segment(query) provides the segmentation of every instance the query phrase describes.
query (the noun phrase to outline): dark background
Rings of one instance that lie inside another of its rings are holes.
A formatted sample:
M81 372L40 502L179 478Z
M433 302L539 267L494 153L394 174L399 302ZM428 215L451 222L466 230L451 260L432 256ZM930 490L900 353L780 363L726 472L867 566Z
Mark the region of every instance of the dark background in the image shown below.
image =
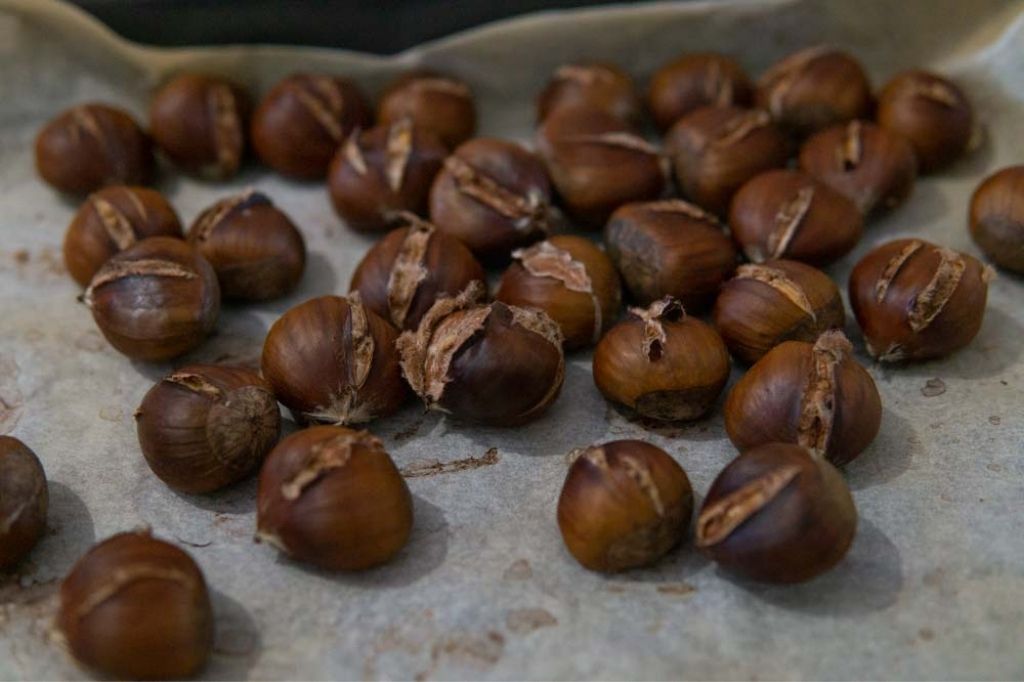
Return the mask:
M72 0L78 5L94 15L122 36L138 42L168 46L243 43L264 43L326 46L384 54L388 54L486 22L538 10L612 4L613 0L244 0Z

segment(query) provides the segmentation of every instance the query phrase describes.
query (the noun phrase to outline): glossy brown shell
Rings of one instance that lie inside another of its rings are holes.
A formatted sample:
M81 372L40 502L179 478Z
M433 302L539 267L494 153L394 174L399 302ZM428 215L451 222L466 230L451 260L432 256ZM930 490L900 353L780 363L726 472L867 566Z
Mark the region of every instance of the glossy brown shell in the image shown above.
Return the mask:
M665 131L682 117L703 106L725 106L748 107L753 103L753 85L742 67L732 57L714 52L687 53L659 68L651 77L647 95L648 107L658 127Z
M0 570L11 568L20 562L35 546L46 531L49 498L47 479L41 463L35 453L16 438L0 435Z
M378 124L387 125L408 117L419 127L433 131L449 149L453 149L473 136L476 129L477 118L475 102L472 92L466 83L456 78L426 70L418 70L399 77L385 88L378 101L377 112Z
M984 180L975 191L971 200L969 218L971 236L988 258L1001 267L1019 273L1024 273L1024 166L1012 166L1000 170Z
M563 65L556 70L537 98L537 121L542 123L545 118L558 109L579 107L594 109L614 116L627 123L636 123L640 120L641 107L633 79L622 69L612 64L596 62Z

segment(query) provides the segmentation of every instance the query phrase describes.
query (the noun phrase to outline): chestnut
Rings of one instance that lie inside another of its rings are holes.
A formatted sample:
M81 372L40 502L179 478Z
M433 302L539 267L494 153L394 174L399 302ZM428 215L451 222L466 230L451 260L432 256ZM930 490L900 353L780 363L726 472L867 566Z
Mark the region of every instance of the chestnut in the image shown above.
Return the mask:
M703 106L736 107L748 107L753 104L754 87L744 70L732 57L714 52L700 52L682 55L658 69L651 78L647 98L648 106L658 127L662 130L666 130L682 117Z
M924 71L916 70L899 74L887 83L879 95L876 117L880 126L905 138L912 147L917 158L919 171L929 173L942 168L963 155L971 145L975 126L973 108L965 95L955 84L935 74Z
M770 443L747 450L727 465L712 484L698 516L695 543L708 556L726 570L754 580L775 583L795 583L807 581L831 569L846 555L856 533L857 515L851 494L839 471L825 460L815 457L803 446L785 443Z
M205 665L213 646L214 618L204 575L189 554L174 545L153 537L148 530L117 534L94 546L76 563L60 586L60 604L56 623L72 654L81 664L101 674L121 679L180 679L195 676Z
M200 214L189 229L188 240L215 269L224 298L254 301L261 301L280 297L294 289L302 278L306 260L306 249L303 237L289 217L261 192L249 190L218 201Z
M714 323L733 356L748 364L754 363L772 348L785 341L814 341L822 333L830 329L843 327L845 319L844 307L838 287L826 274L810 266L794 261L777 260L759 264L740 265L734 278L724 284L713 310Z
M989 282L993 275L993 271L971 256L917 239L900 239L878 246L863 257L852 270L849 282L850 305L864 334L869 354L883 362L929 359L943 357L967 345L979 332L984 316Z
M917 173L916 157L908 142L900 136L870 122L857 120L825 129L811 136L800 149L799 162L801 169L820 182L846 197L866 216L879 215L905 202L912 192Z
M135 414L138 437L144 457L155 474L170 487L185 493L209 493L246 478L258 468L266 454L276 442L280 432L280 415L277 401L268 385L256 372L241 368L213 365L188 365L169 374L149 390Z
M830 330L822 334L813 344L800 341L787 341L773 348L748 370L733 387L727 397L724 410L726 432L738 450L743 451L759 445L775 442L794 443L803 446L837 466L841 466L855 459L876 437L881 423L881 400L872 376L854 359L852 346L841 330Z
M591 108L562 107L547 116L537 133L536 145L564 207L569 215L583 227L594 229L602 227L614 210L625 203L658 198L668 190L669 174L667 161L658 148L632 132L628 125L611 114Z
M800 171L781 169L763 173L746 182L731 200L729 222L733 238L749 260L761 264L767 260L791 259L819 266L830 264L849 252L860 240L863 229L863 218L856 205L848 198Z
M665 145L672 162L676 179L683 196L704 209L722 217L726 215L733 195L746 181L764 171L785 166L790 154L790 142L765 111L711 106L700 108L678 120L667 133Z
M1018 273L1024 273L1024 166L1012 166L1000 170L986 178L973 193L970 205L969 221L971 236L986 255L999 266Z
M634 124L640 120L641 108L633 80L626 72L613 64L601 63L564 64L556 69L551 78L538 97L537 104L537 121L541 122L554 111L564 108L592 108L611 115L627 123Z
M333 208L351 229L361 232L382 231L392 227L402 210L425 215L430 187L448 152L437 136L429 130L415 128L411 120L406 118L365 131L354 131L335 156L328 174L328 187Z
M492 261L507 259L512 249L529 244L541 238L552 229L554 216L551 206L551 186L543 164L539 158L516 143L490 138L477 138L460 145L445 161L430 190L429 201L429 217L439 230L459 239L477 256Z
M208 262L184 241L169 237L150 237L112 257L96 273L81 299L89 308L99 329L115 349L132 359L148 361L161 361L171 359L197 347L213 329L219 313L221 295L215 272Z
M756 96L757 106L768 111L782 127L801 137L826 127L851 120L865 118L871 113L872 97L870 82L860 62L849 54L829 46L818 46L804 49L787 56L768 69L758 81Z
M688 531L694 504L691 484L683 468L662 449L640 440L619 440L589 447L574 453L575 459L570 466L558 501L557 516L559 527L567 549L585 567L593 571L615 572L652 564L681 542Z
M509 305L542 310L560 326L566 350L595 344L603 332L617 317L621 301L621 287L618 274L608 256L590 240L579 236L560 235L513 252L514 261L502 276L496 299Z
M143 239L153 236L184 237L178 215L168 201L159 192L142 187L114 186L102 189L90 195L77 211L67 230L63 245L64 264L72 278L82 286L87 286L98 269L114 255Z
M621 274L630 293L639 303L646 305L665 296L677 298L691 312L703 311L712 304L722 283L732 276L736 266L737 254L732 242L717 218L694 205L677 198L658 201L627 204L613 213L605 229L604 235L609 254Z
M427 70L419 70L401 76L386 87L379 100L377 111L378 122L382 125L387 125L406 118L411 119L417 127L434 132L446 147L453 149L472 137L476 129L476 108L471 90L463 81Z
M184 73L173 78L157 90L150 104L149 117L151 134L156 145L173 164L187 171L212 179L226 179L235 175L240 168L245 151L245 130L250 106L246 94L241 87L223 78L195 73Z
M377 566L390 561L409 540L413 523L412 497L405 481L379 439L367 432L336 426L315 426L287 436L271 451L260 472L258 494L256 540L270 544L298 561L333 571L360 571Z
M408 397L408 390L402 379L395 344L397 332L389 323L363 305L359 293L355 292L346 297L322 296L293 307L274 323L267 335L262 354L262 371L278 399L302 421L341 424L357 424L394 413Z
M371 120L371 111L362 93L356 85L345 78L311 74L293 74L276 84L264 98L253 115L251 123L251 139L254 150L264 163L281 174L301 179L323 179L337 149L354 129L366 127Z
M151 141L132 116L124 110L102 104L84 104L66 110L46 124L37 137L35 143L35 161L37 170L42 179L56 189L65 193L83 195L109 185L145 185L152 179L154 164Z
M350 291L358 291L365 306L400 329L415 329L428 310L440 296L455 296L474 280L486 285L485 271L463 243L413 215L407 213L402 216L409 225L391 231L372 246L357 266L350 284Z
M13 437L0 435L0 570L11 568L20 562L36 545L46 531L48 508L48 485L43 467L35 453L19 440Z
M557 324L542 311L511 306L498 302L487 304L478 302L484 292L483 284L473 281L459 296L439 298L423 318L417 330L404 332L398 339L402 370L412 389L421 397L428 408L449 413L458 418L494 426L514 426L536 419L555 401L562 387L565 371L561 332Z
M713 328L701 321L687 315L678 300L667 297L644 308L631 308L627 318L610 329L597 345L593 357L593 375L596 386L607 400L625 407L644 417L668 421L695 420L711 411L730 374L729 354L721 338Z

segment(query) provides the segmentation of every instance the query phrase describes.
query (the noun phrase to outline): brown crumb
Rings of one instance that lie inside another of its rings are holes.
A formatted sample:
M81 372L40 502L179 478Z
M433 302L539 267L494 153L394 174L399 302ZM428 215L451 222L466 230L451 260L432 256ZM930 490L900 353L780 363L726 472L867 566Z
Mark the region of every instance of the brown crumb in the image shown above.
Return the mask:
M445 462L434 460L414 463L399 470L405 478L423 477L451 473L479 468L496 464L501 459L497 449L493 447L487 450L483 457L473 457Z
M934 379L929 379L921 389L921 394L926 397L935 397L944 394L946 391L946 386L943 380L939 378L932 378Z

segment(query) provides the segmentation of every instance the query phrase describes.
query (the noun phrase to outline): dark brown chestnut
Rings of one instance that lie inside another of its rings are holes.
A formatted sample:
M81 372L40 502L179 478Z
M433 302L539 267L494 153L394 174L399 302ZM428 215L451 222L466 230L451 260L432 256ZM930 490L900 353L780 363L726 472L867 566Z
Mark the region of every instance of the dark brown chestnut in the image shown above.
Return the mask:
M713 309L714 323L730 351L738 359L749 364L754 363L772 348L785 341L813 341L829 329L844 327L845 315L842 299L838 287L826 274L810 266L795 261L777 260L759 264L746 264L739 267L734 278L725 283Z
M199 215L189 229L188 240L215 269L224 298L254 301L267 300L283 296L295 288L301 279L305 268L306 248L302 235L288 216L260 191L249 190L218 201Z
M644 566L654 563L682 541L688 530L693 511L693 490L684 469L662 449L640 440L620 440L576 450L558 501L557 519L565 545L578 562L592 571L615 572Z
M846 555L856 533L857 513L849 489L837 469L797 444L771 443L747 450L728 465L714 481L705 499L697 521L696 544L713 560L728 571L759 581L775 583L794 583L807 581L831 569Z
M596 344L605 329L615 321L621 304L621 287L618 274L608 256L590 240L580 236L560 235L513 252L513 262L503 275L495 299L513 306L541 309L560 326L566 350Z
M483 286L475 281L457 297L441 297L423 318L417 330L404 332L398 339L402 370L411 387L424 401L427 408L450 413L458 418L495 426L514 426L536 419L555 401L561 389L565 372L561 333L557 324L542 311L515 307L499 302L484 304L478 302L483 293Z
M71 277L82 286L87 286L99 268L114 255L132 246L139 241L152 236L183 237L181 224L177 214L170 204L159 192L141 187L115 186L102 189L94 193L80 206L67 230L63 246L64 263Z
M186 72L175 77L158 89L151 102L149 111L150 131L156 144L172 163L185 170L212 179L225 179L234 176L240 168L246 148L245 133L250 107L247 95L241 87L221 77Z
M748 370L732 388L725 402L725 428L730 439L740 452L772 441L802 445L838 467L855 459L876 438L881 422L881 400L873 378L854 358L852 346L841 330L831 330L822 334L813 344L799 341L787 341L773 348Z
M851 306L864 335L869 353L882 362L929 359L943 357L967 345L979 332L984 316L989 282L993 275L993 271L971 256L917 239L900 239L878 246L862 258L850 273L849 294Z
M408 390L402 378L395 343L397 332L389 323L364 306L357 291L344 298L331 295L315 298L292 308L274 323L267 335L262 354L262 371L278 399L302 421L338 424L358 424L394 413L408 397Z
M363 94L355 84L345 78L310 74L294 74L281 81L266 95L253 115L251 126L252 146L263 162L281 174L301 179L319 179L324 178L337 149L354 129L365 127L370 123L372 114Z
M753 104L754 92L753 84L741 66L731 57L715 52L687 53L663 66L655 72L650 81L647 98L648 106L659 128L665 131L682 117L703 106L736 107L747 107Z
M333 571L358 571L384 564L393 558L409 539L413 523L412 497L402 476L380 441L369 433L336 426L315 426L288 436L269 454L260 474L257 513L257 540L268 543L299 561Z
M137 433L143 454L152 471L170 487L185 493L209 493L241 480L257 470L263 459L276 442L280 432L280 416L278 404L269 386L256 372L241 368L212 365L189 365L171 373L150 389L135 414Z
M727 214L731 198L747 180L765 171L785 166L791 153L789 141L765 111L740 109L733 107L704 107L696 110L676 122L667 134L665 143L667 152L672 160L676 180L684 197L701 207L721 217Z
M1000 170L986 178L973 193L970 206L969 221L971 236L986 255L1000 267L1019 273L1024 273L1024 166L1012 166Z
M20 562L37 544L46 530L49 498L47 481L43 467L35 453L19 440L13 437L0 435L0 570L11 568Z
M151 141L129 113L117 108L101 104L84 104L68 109L49 122L39 133L35 142L35 159L37 171L43 180L61 192L84 195L109 185L146 185L152 179L154 163Z
M476 129L476 108L472 92L467 84L455 78L425 70L421 70L403 75L386 87L378 102L377 117L380 125L387 125L407 118L412 120L417 127L434 132L449 149L453 149L473 136Z
M214 270L202 256L185 242L171 237L151 237L114 256L99 269L81 299L90 309L99 329L116 350L135 360L160 361L176 357L199 346L213 328L219 315L221 294Z
M612 64L595 62L591 63L565 64L556 69L551 78L540 94L537 101L537 121L541 122L554 111L564 108L592 108L616 117L627 123L635 124L640 120L641 108L633 79L622 69Z
M729 222L733 238L749 260L758 264L767 260L788 259L820 266L832 263L850 251L860 240L863 229L863 217L855 204L844 196L801 171L780 169L763 173L746 182L731 200Z
M645 308L630 308L628 317L608 331L596 347L593 358L593 373L595 384L607 400L634 411L641 416L668 421L695 420L711 411L729 376L730 366L728 352L720 336L712 327L686 314L677 300L667 297Z
M358 291L365 306L400 329L415 329L430 307L442 296L455 296L475 280L486 286L485 271L469 250L458 240L410 214L403 214L408 226L395 229L374 244L359 263L353 275L350 286L350 291Z

